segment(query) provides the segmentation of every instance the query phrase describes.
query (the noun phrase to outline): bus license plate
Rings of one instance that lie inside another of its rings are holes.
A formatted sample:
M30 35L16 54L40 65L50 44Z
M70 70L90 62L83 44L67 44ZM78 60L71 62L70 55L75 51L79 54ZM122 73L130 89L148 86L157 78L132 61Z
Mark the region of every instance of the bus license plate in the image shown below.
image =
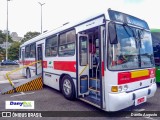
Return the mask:
M147 101L147 100L146 96L139 98L135 100L135 106L139 105Z

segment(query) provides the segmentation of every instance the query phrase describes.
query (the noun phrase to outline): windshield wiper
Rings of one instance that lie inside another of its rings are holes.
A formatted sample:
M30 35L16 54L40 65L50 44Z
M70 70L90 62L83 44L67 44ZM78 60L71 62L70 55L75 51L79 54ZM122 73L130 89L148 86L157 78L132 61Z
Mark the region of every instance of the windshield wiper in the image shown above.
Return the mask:
M140 54L140 50L139 47L142 47L140 46L142 45L138 46L140 43L139 44L140 41L138 37L137 39L137 35L136 37L134 30L128 25L129 24L123 23L124 28L126 32L129 36L131 36L125 27L126 26L130 29L132 33L134 38L135 38L136 47L139 51ZM138 55L138 59L139 67L141 67L141 58L139 53Z
M125 26L127 26L131 31L134 38L135 38L136 48L138 47L139 38L137 38L135 33L133 29L126 23L123 23L123 25L124 29L129 36L132 37L129 33Z
M137 39L135 34L133 30L127 23L123 23L123 26L127 34L131 37L132 37L129 33L125 26L126 26L130 29L132 33L134 38Z

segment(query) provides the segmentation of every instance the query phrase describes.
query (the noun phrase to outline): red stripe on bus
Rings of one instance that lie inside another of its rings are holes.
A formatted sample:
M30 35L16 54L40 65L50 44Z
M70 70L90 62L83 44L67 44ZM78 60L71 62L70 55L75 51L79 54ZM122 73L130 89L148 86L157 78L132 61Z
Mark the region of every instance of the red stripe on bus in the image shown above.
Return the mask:
M102 70L102 76L104 76L104 62L102 60L102 67L101 72Z
M35 62L37 61L28 60L24 60L26 61L19 61L24 64L22 65L28 65L34 62ZM47 68L47 61L43 61L43 65L42 63L43 68ZM32 65L30 66L35 66L36 64L36 63Z
M76 61L54 61L54 69L59 70L72 72L76 72Z
M22 61L24 65L28 65L36 61L34 60L35 61L31 60L24 60L26 61ZM35 66L35 64L34 64L30 66Z
M143 80L146 80L150 78L154 78L155 76L155 69L149 69L148 72L149 70L149 75L143 76L132 78L131 77L131 72L124 72L118 73L118 85L129 83L135 82Z
M42 64L43 68L47 68L47 61L43 61Z

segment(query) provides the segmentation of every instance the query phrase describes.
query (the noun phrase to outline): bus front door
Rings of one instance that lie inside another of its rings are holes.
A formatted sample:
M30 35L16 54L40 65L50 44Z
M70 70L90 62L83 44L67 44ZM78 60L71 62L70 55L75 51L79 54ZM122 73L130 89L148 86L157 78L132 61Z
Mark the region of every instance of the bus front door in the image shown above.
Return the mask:
M87 35L79 34L78 35L78 55L77 53L78 57L78 96L82 96L90 94L89 93L88 89L89 87L89 63L88 58L89 48L88 50L89 45L88 41L88 37Z
M99 108L103 108L105 107L103 103L104 100L103 95L104 86L103 85L104 73L103 50L103 44L105 36L104 26L98 26L100 27L90 29L80 33L86 33L84 34L78 34L78 60L77 58L78 66L78 96L81 100L91 104Z

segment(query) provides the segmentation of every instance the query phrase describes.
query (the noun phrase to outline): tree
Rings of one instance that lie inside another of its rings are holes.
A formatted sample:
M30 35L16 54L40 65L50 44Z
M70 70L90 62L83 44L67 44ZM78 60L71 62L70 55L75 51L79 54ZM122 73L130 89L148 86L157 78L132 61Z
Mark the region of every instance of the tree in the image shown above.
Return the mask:
M5 55L5 49L4 49L0 47L0 61L4 59Z
M23 43L39 35L41 33L37 32L30 32L32 31L28 32L24 35L24 37L21 42L22 43Z
M3 42L6 42L6 34L1 31L3 30L0 30L0 44L3 44ZM13 41L10 35L8 35L8 42L12 43Z
M0 44L4 44L2 43L6 42L6 34L2 32L4 31L0 30ZM5 49L0 47L0 61L5 58L5 51L6 53ZM13 41L10 35L8 35L8 42L12 43Z
M8 50L8 58L11 60L18 60L19 58L19 54L20 42L13 42L9 49Z

